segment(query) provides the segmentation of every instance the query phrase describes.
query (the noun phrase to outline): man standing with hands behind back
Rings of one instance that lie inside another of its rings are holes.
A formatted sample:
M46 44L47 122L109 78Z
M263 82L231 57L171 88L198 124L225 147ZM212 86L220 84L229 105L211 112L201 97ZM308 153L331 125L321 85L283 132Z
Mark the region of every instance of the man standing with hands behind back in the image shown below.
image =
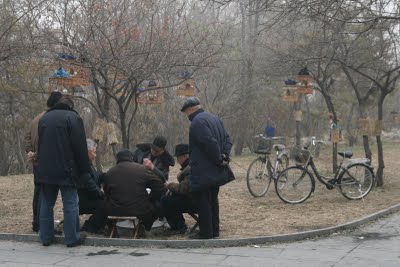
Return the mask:
M195 97L188 97L184 103L180 111L186 114L191 122L189 133L190 167L191 165L190 185L193 198L198 208L200 233L196 235L190 236L190 238L203 239L219 238L219 206L218 199L219 187L234 179L234 175L229 167L229 156L232 145L230 138L224 127L223 123L217 116L202 109L199 99Z

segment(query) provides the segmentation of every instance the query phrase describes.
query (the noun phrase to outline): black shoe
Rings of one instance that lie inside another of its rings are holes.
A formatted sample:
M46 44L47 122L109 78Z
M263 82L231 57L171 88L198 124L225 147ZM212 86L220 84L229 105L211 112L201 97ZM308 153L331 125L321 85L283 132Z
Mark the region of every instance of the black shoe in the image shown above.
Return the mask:
M190 239L211 239L214 237L209 237L203 236L198 233L190 235L187 237Z
M166 230L163 234L166 236L179 235L185 234L185 233L187 230L188 229L186 225L185 226L179 229L170 229Z
M39 231L39 225L37 224L33 224L32 229L32 231L38 233Z
M75 242L71 244L67 244L67 247L70 248L79 246L83 245L86 238L86 234L85 233L81 233L80 236L80 238Z
M52 245L51 244L51 242L43 242L42 245L47 247L48 246Z

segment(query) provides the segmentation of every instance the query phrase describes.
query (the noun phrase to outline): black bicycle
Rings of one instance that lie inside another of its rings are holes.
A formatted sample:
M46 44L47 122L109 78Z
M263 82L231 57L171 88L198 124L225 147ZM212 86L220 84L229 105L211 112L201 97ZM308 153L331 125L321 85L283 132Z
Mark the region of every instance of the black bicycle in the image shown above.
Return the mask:
M349 151L337 152L342 158L339 167L333 177L325 177L319 173L313 161L313 154L317 146L326 142L320 140L316 140L314 136L311 141L311 149L305 148L297 151L295 158L301 165L289 167L280 173L275 184L276 193L283 202L294 204L301 203L308 199L315 190L315 180L313 174L314 173L319 181L325 185L330 190L337 187L345 198L352 200L361 199L368 195L375 183L375 177L372 166L369 163L369 159L352 159L353 153ZM343 162L346 158L346 163Z
M256 159L252 161L248 168L246 177L247 185L249 192L255 197L260 197L264 196L267 192L270 186L272 180L276 181L277 177L284 169L288 167L289 161L288 153L285 146L282 144L273 144L274 141L282 139L282 137L274 137L268 138L261 135L255 137L258 141L262 141L265 146L260 146L255 149L254 153L259 155ZM275 158L273 162L271 162L270 157L271 151L275 151Z

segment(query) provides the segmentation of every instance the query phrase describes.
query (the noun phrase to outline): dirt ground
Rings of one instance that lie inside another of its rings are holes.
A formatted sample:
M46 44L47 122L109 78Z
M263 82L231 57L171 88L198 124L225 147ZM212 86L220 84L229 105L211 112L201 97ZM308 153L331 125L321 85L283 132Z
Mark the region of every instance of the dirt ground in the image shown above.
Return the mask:
M231 165L236 175L237 179L221 188L219 196L220 204L220 210L221 238L260 236L290 233L327 227L345 223L360 218L396 204L400 203L400 196L399 192L400 186L400 166L397 161L400 149L400 140L395 141L386 141L384 146L385 160L385 167L384 187L376 188L363 200L357 201L350 201L343 197L336 189L328 190L318 182L315 192L308 200L301 204L293 205L283 203L277 196L272 185L265 197L255 198L248 192L245 177L247 168L256 155L250 154L238 157L234 157ZM0 232L15 233L32 233L31 229L32 213L33 176L30 174L0 177ZM316 162L317 167L326 172L330 167L330 160L331 148L327 147L320 158ZM55 211L55 220L62 220L62 209L59 196ZM355 157L363 157L362 148L352 148ZM171 172L170 180L176 180L177 166ZM376 146L372 143L372 148L376 167ZM341 144L338 150L349 150L345 144ZM187 222L189 226L193 225L193 220L188 217ZM185 236L173 238L186 238Z

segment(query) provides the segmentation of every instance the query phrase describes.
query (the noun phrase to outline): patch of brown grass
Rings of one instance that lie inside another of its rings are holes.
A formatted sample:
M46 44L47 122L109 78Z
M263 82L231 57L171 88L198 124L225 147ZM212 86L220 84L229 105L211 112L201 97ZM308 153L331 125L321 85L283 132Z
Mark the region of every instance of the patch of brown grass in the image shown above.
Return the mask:
M315 192L308 200L301 204L293 205L283 203L277 196L272 185L265 197L255 198L248 192L245 179L247 167L256 156L251 155L236 157L231 165L236 175L237 179L221 188L219 197L220 207L221 237L227 238L270 235L290 233L327 227L345 223L360 218L396 204L400 203L400 196L399 192L400 186L400 167L397 160L400 148L398 143L392 141L386 143L384 148L385 158L385 185L380 188L376 188L362 201L350 201L343 197L338 190L328 190L317 181L317 186ZM15 176L0 177L0 199L0 232L17 233L31 233L33 182L33 175L19 175ZM319 168L325 172L330 169L330 149L326 148L320 159L316 163ZM55 210L55 220L63 220L62 208L59 196ZM361 157L363 153L361 148L354 148L355 157ZM177 166L171 172L171 180L175 180L176 174L179 170ZM188 219L189 226L194 224L193 220Z

